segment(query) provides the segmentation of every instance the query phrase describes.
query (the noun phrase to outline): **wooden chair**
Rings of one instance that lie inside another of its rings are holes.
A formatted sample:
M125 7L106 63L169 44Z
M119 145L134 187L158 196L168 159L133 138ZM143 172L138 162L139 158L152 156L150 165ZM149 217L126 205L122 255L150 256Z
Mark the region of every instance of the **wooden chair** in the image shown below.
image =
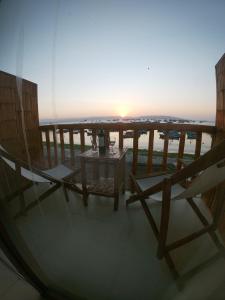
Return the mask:
M135 190L135 194L130 197L126 202L127 205L139 200L141 203L148 220L158 241L157 257L160 259L165 258L175 278L179 276L169 252L197 238L206 233L208 233L219 250L219 254L225 255L224 247L218 238L215 232L217 228L224 205L225 191L225 141L223 141L198 159L174 174L159 173L148 176L136 178L131 173L131 180ZM203 225L203 228L168 245L167 240L171 200L178 200L180 199L186 199L200 220ZM216 197L216 205L211 224L205 217L193 199L196 196L204 193L217 186L215 197ZM161 213L160 228L158 228L148 205L146 201L149 197L161 202Z
M69 198L67 192L67 188L71 189L79 193L82 193L82 190L70 179L80 172L80 170L72 170L65 166L61 164L51 169L46 170L42 171L20 160L15 158L11 155L0 145L0 161L6 165L4 166L9 168L14 172L13 180L10 184L10 188L4 196L0 196L2 200L6 199L6 200L10 201L19 195L21 206L21 211L14 216L14 218L18 218L19 216L24 215L32 208L42 201L62 186L66 200L69 201ZM48 189L40 195L33 201L27 205L25 205L24 192L28 189L34 184L38 184L40 183L44 183L48 185ZM8 173L7 171L6 175L7 177Z

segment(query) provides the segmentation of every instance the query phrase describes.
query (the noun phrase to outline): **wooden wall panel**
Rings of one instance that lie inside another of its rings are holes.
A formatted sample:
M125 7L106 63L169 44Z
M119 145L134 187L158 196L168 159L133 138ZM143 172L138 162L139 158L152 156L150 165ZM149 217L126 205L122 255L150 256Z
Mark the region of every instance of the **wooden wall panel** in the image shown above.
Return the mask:
M22 79L22 105L21 105L16 82L16 76L0 71L0 144L16 156L26 160L27 159L25 147L25 139L27 139L28 148L31 158L34 160L38 160L41 152L41 143L39 129L39 123L37 91L37 85L34 83L24 79ZM24 116L25 125L23 130L22 123L22 116Z
M215 137L213 140L213 144L219 143L221 141L225 139L225 54L224 54L216 65L215 69L216 71L216 98L217 96L216 105L216 124L217 132ZM211 190L208 194L205 195L206 202L213 213L215 206L217 200L215 196L215 190ZM225 241L225 204L223 208L223 209L220 223L219 228L223 238ZM225 198L224 201L225 203Z
M225 128L225 53L221 58L217 64L215 68L216 70L216 82L217 92L216 90L217 96L217 104L216 123L216 127L221 130L224 130Z

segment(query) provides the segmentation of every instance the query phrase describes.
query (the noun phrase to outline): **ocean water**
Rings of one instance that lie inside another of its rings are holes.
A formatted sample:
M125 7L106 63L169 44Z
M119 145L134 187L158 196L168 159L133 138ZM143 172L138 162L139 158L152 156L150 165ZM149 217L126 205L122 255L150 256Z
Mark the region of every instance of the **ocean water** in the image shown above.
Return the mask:
M108 119L100 118L90 118L92 119L78 120L63 120L52 122L41 122L47 124L52 123L57 124L80 123L78 122L84 123L88 123L92 122L94 123L99 122L97 123L106 122L118 122L118 120L113 119L106 118ZM203 133L202 137L201 154L207 152L211 147L211 143L212 139L210 134ZM164 141L163 139L160 139L160 133L155 129L154 136L154 151L163 151ZM185 142L185 146L184 153L194 154L195 150L196 140L189 140L186 138ZM139 149L147 149L148 147L149 133L145 134L142 134L139 139ZM179 145L179 140L169 140L169 146L168 153L177 153ZM133 147L133 138L124 138L124 147L131 148ZM118 146L119 138L119 133L115 132L110 132L110 138L116 140L115 148ZM191 124L214 125L214 122L190 121ZM91 137L85 133L85 145L91 145ZM79 133L74 135L74 144L80 144L80 137ZM64 143L69 145L69 133L64 133ZM146 119L141 118L140 120L136 118L135 121L140 121L144 122ZM60 143L59 135L57 135L57 142ZM134 119L130 119L125 123L134 121ZM53 141L53 138L50 133L50 140ZM45 141L45 137L43 133L43 141ZM148 121L151 119L147 119Z

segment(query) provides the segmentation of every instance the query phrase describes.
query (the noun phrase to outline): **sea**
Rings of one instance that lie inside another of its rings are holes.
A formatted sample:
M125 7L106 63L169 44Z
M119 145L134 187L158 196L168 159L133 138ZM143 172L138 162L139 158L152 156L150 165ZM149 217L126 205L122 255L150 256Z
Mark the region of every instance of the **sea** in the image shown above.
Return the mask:
M127 118L109 117L99 117L77 118L55 119L44 119L40 120L40 125L55 124L72 124L83 123L81 124L90 123L116 123L120 122L127 123L141 122L146 123L144 122L175 123L179 123L200 125L206 125L215 126L215 121L199 120L191 120L183 119L175 117L167 116L145 116L143 117L131 117ZM202 137L201 154L203 154L209 150L210 150L212 138L210 134L203 133ZM163 152L164 140L160 138L160 133L155 129L154 136L154 151ZM194 154L195 150L196 140L194 139L190 140L186 138L185 142L185 146L184 153ZM143 134L139 137L139 149L147 149L148 145L149 133ZM179 145L179 140L169 140L169 146L168 153L177 153ZM133 147L133 138L124 138L124 147L131 148ZM110 138L116 141L115 147L118 146L119 138L119 133L115 132L110 132ZM91 137L85 133L85 145L91 145ZM74 144L80 144L80 134L74 134ZM64 143L69 145L69 133L64 133ZM45 140L44 134L42 139ZM58 138L58 143L59 141L59 135ZM52 137L49 138L52 140Z

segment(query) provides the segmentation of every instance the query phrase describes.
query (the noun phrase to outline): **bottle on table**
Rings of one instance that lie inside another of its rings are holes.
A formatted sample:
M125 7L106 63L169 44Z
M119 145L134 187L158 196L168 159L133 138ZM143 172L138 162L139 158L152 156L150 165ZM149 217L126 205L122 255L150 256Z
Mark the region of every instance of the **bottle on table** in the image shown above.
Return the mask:
M99 153L101 154L105 154L106 150L106 139L105 134L103 129L100 129L99 133L98 134Z

